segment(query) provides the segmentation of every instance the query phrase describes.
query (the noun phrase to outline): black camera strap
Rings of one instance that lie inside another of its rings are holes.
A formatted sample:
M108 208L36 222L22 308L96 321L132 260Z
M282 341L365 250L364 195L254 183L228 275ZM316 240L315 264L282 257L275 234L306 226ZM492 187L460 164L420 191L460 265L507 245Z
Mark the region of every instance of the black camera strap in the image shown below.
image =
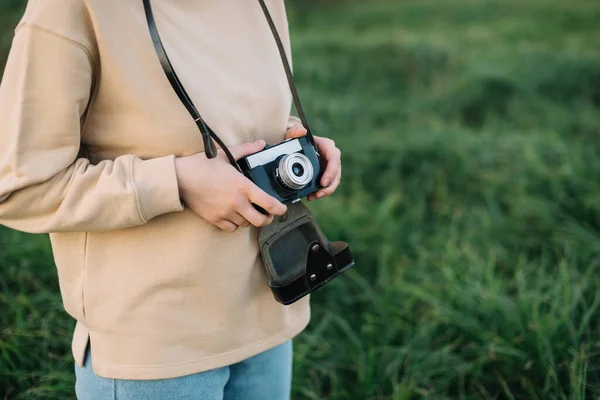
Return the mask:
M310 142L314 146L315 144L314 139L309 125L295 84L291 67L278 31L267 7L264 0L258 0L271 30L277 46L282 62L286 75L295 106L302 124L307 129L307 136Z
M215 158L217 154L217 150L212 139L217 141L227 156L232 165L239 169L237 162L227 147L205 122L188 95L173 68L162 43L156 24L150 2L149 0L143 0L143 3L148 26L154 47L162 67L173 89L194 120L200 131L202 136L206 155L209 158Z
M194 120L202 135L205 151L208 158L214 158L217 154L217 150L212 140L216 141L226 154L231 164L239 170L240 168L235 159L225 144L204 120L190 98L178 77L169 59L159 34L154 17L151 5L149 0L143 0L143 3L148 26L154 47L162 67L171 85L178 97ZM263 0L258 0L274 37L284 68L295 106L303 125L307 130L307 136L310 142L314 145L314 138L306 118L293 77L293 74L284 47L273 20L267 7Z

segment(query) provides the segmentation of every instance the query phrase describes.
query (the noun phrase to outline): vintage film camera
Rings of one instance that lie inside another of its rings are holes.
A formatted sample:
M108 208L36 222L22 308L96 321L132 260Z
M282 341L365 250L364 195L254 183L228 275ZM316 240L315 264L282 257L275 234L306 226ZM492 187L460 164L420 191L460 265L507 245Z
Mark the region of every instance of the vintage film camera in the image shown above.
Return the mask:
M295 139L290 139L273 146L267 146L261 151L238 160L240 166L244 175L250 179L260 188L283 203L294 203L307 196L317 191L321 188L319 183L322 175L319 154L306 136Z

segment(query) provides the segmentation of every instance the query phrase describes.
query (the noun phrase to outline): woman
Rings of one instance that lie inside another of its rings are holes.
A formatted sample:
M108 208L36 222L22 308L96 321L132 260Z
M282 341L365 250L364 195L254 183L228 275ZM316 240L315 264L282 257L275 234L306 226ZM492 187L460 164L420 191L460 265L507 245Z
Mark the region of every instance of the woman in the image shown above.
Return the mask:
M269 290L257 246L257 228L271 223L274 215L284 215L287 207L258 188L229 165L222 152L213 160L204 155L200 133L171 88L161 68L150 39L141 1L105 0L31 0L18 26L0 90L0 223L27 232L50 233L65 310L77 320L72 343L79 399L256 399L289 399L291 372L291 339L306 327L310 315L308 298L286 307L277 303ZM257 0L153 0L153 8L162 39L182 83L203 116L238 158L260 151L264 146L307 133L295 117L290 117L291 97L275 43ZM340 153L331 140L315 138L326 167L321 183L325 187L308 200L333 194L341 179ZM266 2L290 54L288 31L283 0ZM269 217L257 212L251 202L269 211Z

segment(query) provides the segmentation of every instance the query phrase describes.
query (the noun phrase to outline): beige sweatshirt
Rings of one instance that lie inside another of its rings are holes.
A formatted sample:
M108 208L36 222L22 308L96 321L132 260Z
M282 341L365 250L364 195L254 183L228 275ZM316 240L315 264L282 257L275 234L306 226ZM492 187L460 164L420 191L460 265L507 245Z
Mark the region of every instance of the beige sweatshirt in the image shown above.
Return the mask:
M155 379L181 376L231 364L285 342L303 330L310 318L308 298L286 307L277 303L271 294L257 246L257 228L246 228L229 235L208 223L180 203L173 159L203 151L200 133L171 88L155 54L147 28L141 0L30 0L25 14L17 29L0 90L0 223L27 232L50 233L65 310L77 320L72 346L75 359L81 365L89 337L95 372L102 377L126 379ZM270 144L281 142L290 119L291 97L274 41L257 0L153 0L153 6L160 33L175 69L204 118L229 146L264 138ZM289 54L289 38L283 0L266 0Z

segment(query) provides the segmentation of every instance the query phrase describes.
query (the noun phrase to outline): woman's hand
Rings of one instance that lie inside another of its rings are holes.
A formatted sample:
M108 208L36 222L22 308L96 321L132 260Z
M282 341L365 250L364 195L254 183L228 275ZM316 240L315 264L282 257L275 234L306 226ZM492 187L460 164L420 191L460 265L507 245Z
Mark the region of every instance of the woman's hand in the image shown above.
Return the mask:
M335 145L334 141L328 138L314 136L316 146L318 151L325 166L325 170L321 179L321 184L324 188L308 196L306 200L310 201L333 194L341 182L342 171L341 162L341 151ZM285 139L293 138L297 138L307 135L307 130L300 124L296 124L286 131Z
M219 149L217 158L208 159L204 153L197 154L176 159L176 167L180 197L187 206L208 222L227 232L234 232L240 227L247 227L251 225L261 227L271 224L274 215L284 215L288 208L276 199L269 195L240 173L231 165L223 151ZM229 148L236 160L259 151L265 147L265 141L253 142ZM271 215L264 215L253 207L252 202L266 210Z

